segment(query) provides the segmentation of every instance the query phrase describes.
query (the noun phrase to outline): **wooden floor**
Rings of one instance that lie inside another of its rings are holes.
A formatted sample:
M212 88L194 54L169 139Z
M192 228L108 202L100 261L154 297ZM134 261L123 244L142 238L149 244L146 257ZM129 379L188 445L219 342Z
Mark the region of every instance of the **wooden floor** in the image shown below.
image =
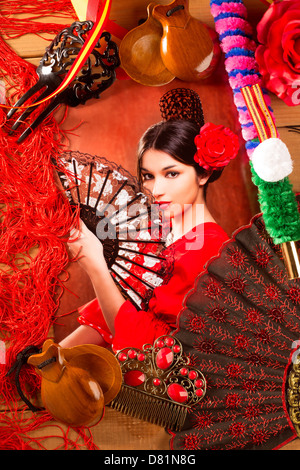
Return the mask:
M91 430L96 444L101 450L140 450L168 450L170 437L168 433L162 428L131 417L107 407L104 418L96 427ZM217 122L225 116L228 122L233 123L236 116L223 68L221 74L213 79L213 86L209 81L204 84L197 84L196 88L200 90L203 97L204 110L212 122ZM295 125L300 125L300 107L289 108L273 95L272 102L277 125L282 138L289 148L294 160L294 172L290 178L296 192L300 190L300 155L298 151L300 143L300 134L289 132L288 126ZM112 5L111 17L119 24L129 30L136 26L139 20L144 17L149 0L113 0ZM12 48L22 57L36 65L42 56L49 41L45 39L28 34L20 38L7 41ZM80 299L63 297L60 313L68 311L89 299L93 294L91 287L87 279L82 279L82 273L75 273L71 275L74 291L85 286L85 293ZM213 27L213 19L210 13L209 0L190 0L190 14ZM254 26L267 8L260 0L243 0L249 11L249 20ZM245 214L230 214L230 222L220 209L218 216L228 228L228 232L246 222L250 213L254 211L250 208ZM122 107L121 100L134 90L136 85L130 81L126 83L119 83L115 89L108 93L109 97L118 101ZM65 335L76 326L76 317L72 316L56 329L57 339ZM140 92L137 98L138 105L131 100L130 105L134 113L134 106L146 106L152 119L158 116L158 112L151 111L148 97L143 100L144 92L140 87ZM76 148L86 149L89 144L88 151L92 153L98 142L83 142L80 133L70 143ZM121 144L118 138L118 149L114 149L113 153L126 168L133 172L133 161L124 160L123 155L132 149L121 148L120 156L117 152ZM237 203L242 198L247 198L247 191L239 187L235 194ZM87 104L84 113L91 112L89 126L93 125L95 112L91 104ZM157 102L163 91L156 89L146 92ZM82 118L80 109L72 111L69 123ZM46 442L47 448L52 449L57 447L59 440L53 438ZM217 104L221 95L226 102L225 110ZM175 81L174 86L185 86L182 82ZM142 134L137 121L136 134ZM288 446L294 448L299 445L296 441ZM156 3L167 4L170 0L161 0ZM116 132L115 141L121 129L117 129L110 132ZM45 428L43 432L48 435L49 429ZM129 108L126 100L123 108ZM77 284L80 276L82 285ZM110 133L110 142L114 141ZM135 140L135 134L129 137ZM224 96L223 86L227 91ZM74 21L75 17L70 19L70 23ZM236 168L236 176L240 170ZM67 23L64 18L61 23ZM103 100L104 106L107 101ZM111 131L107 128L106 133ZM76 271L72 266L71 270Z

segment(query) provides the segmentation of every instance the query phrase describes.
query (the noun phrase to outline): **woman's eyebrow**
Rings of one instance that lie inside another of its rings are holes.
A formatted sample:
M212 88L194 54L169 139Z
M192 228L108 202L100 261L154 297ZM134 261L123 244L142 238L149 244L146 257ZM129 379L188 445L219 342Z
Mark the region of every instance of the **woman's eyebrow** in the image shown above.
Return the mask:
M173 168L177 166L176 164L172 165L166 167L162 169L163 171Z
M175 163L174 165L172 165L162 168L161 172L162 171L165 171L169 169L173 168L177 166ZM143 171L152 172L150 171L145 168L142 167L140 168L142 172Z

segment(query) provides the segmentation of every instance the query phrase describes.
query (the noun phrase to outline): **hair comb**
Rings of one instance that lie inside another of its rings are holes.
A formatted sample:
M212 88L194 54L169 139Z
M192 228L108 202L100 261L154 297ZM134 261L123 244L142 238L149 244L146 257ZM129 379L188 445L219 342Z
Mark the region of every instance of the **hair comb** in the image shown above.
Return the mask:
M187 356L183 354L182 344L175 338L171 336L160 336L153 345L145 345L142 350L134 348L125 348L118 352L116 356L120 364L123 379L120 392L110 404L112 408L132 416L167 428L173 431L178 431L182 428L189 409L204 398L206 391L206 380L202 373L191 365Z

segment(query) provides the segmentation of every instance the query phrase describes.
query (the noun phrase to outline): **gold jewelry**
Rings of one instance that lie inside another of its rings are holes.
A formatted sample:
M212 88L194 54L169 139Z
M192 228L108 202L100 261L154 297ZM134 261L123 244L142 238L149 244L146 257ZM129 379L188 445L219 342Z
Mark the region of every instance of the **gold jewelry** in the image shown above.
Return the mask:
M298 351L293 355L292 366L288 376L287 400L288 406L289 415L292 422L297 433L298 437L300 437L300 357L299 359L300 350L296 350Z

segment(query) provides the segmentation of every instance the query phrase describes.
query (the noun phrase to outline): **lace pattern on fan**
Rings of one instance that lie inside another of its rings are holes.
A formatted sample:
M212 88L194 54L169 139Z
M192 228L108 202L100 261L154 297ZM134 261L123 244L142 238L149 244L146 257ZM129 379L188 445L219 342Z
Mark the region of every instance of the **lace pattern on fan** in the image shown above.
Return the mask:
M171 274L172 268L172 257L169 252L167 258L164 254L165 239L169 231L168 227L163 226L157 206L153 204L152 197L143 190L136 178L120 166L101 157L72 151L63 154L58 171L59 178L71 206L79 208L81 219L103 244L104 255L113 278L123 293L139 308L146 309L154 289L167 280Z

